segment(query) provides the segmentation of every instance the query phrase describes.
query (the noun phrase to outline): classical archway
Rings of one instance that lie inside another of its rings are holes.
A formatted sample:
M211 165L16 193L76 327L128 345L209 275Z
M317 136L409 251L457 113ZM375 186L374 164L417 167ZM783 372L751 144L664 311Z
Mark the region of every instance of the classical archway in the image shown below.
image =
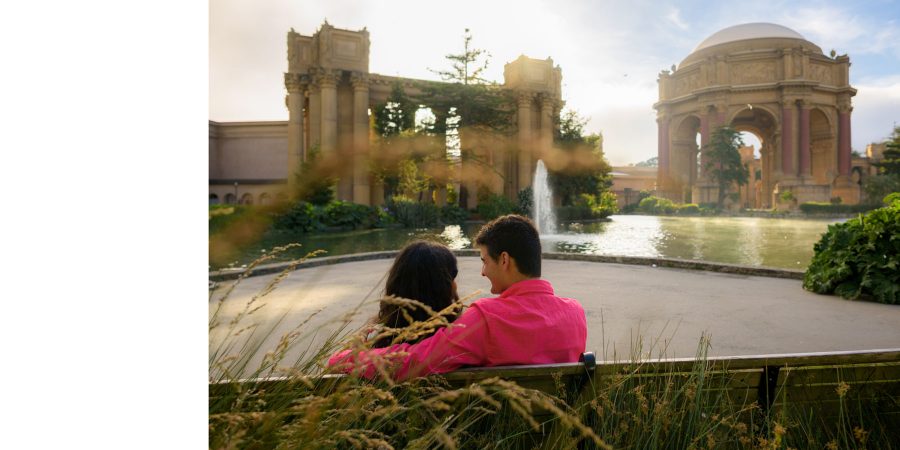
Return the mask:
M674 130L671 143L671 156L673 171L673 180L675 191L680 193L679 201L689 204L692 200L692 191L698 175L699 151L697 140L700 128L700 118L691 115L683 118Z
M702 42L672 71L664 70L659 75L659 101L655 105L659 129L657 194L678 201L686 200L685 189L691 189L691 201L699 203L711 201L717 196L717 189L702 171L695 173L696 166L685 162L690 156L689 133L695 129L700 132L701 147L717 127L730 125L740 131L748 131L760 138L760 205L767 208L778 206L774 193L790 191L797 204L807 201L826 201L838 195L844 203L858 203L860 187L850 179L851 160L850 131L851 98L857 93L849 84L849 57L845 55L830 57L823 54L820 48L789 28L769 23L741 24L721 30Z

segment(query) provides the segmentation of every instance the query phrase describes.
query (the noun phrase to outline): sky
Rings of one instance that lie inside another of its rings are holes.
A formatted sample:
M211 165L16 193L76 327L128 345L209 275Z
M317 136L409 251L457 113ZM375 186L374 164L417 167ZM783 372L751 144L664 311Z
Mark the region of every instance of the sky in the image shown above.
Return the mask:
M792 28L827 53L832 49L851 57L851 85L859 91L853 101L852 148L864 152L867 143L882 141L900 121L900 1L762 1L744 2L658 1L585 1L554 2L541 0L425 2L421 1L277 0L268 1L218 0L209 3L209 119L217 121L287 120L284 98L283 74L286 70L286 34L291 27L300 34L311 36L326 19L335 27L353 30L367 28L370 33L370 72L419 79L440 79L429 70L449 67L444 55L461 52L463 29L471 29L474 47L487 50L491 56L487 78L502 83L503 65L522 54L539 59L550 57L562 68L565 106L590 119L585 131L603 133L606 156L614 166L635 163L657 155L657 132L653 104L658 100L657 73L684 59L704 38L726 27L750 22L770 22Z

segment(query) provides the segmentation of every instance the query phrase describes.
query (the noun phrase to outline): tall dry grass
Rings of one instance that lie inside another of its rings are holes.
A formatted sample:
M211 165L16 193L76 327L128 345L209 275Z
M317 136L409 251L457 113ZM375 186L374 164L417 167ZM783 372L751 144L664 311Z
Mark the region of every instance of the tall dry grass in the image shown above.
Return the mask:
M404 329L374 328L351 330L348 326L354 316L363 313L363 305L332 319L336 326L321 345L310 345L322 328L307 329L308 322L318 311L279 337L274 348L262 347L285 318L266 324L254 318L264 301L293 268L289 266L229 320L221 316L222 306L240 280L211 293L210 333L227 338L211 340L209 356L209 448L241 448L376 448L447 448L504 449L535 448L769 449L806 448L897 448L900 441L898 417L885 417L838 389L834 395L842 404L837 417L819 416L815 410L789 406L766 412L751 398L736 396L727 386L728 378L715 370L706 358L710 343L708 337L702 338L691 370L651 373L643 356L663 349L642 350L640 337L617 373L590 379L585 395L561 377L553 378L557 388L543 391L525 388L509 380L490 378L462 385L436 375L398 383L387 377L389 361L379 361L382 378L373 381L324 373L326 358L339 349L362 350L381 336L393 336L396 341L416 338L448 324L445 316L452 311L432 311L432 318ZM278 248L248 267L249 271L288 248ZM422 305L409 299L388 299L402 306Z

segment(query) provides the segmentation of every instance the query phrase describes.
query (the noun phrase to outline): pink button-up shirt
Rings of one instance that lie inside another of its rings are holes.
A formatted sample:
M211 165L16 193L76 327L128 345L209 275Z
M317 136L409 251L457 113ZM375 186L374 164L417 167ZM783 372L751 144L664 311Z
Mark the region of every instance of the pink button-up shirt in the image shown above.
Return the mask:
M481 299L472 303L451 327L440 329L434 335L415 344L399 344L389 347L361 352L353 357L349 349L335 354L328 361L328 366L339 366L343 371L361 373L364 377L373 378L377 372L370 355L379 355L392 362L385 368L398 380L424 375L449 372L464 366L490 366L576 362L585 350L587 333L585 312L577 300L555 296L550 282L539 279L529 279L513 284L498 297Z

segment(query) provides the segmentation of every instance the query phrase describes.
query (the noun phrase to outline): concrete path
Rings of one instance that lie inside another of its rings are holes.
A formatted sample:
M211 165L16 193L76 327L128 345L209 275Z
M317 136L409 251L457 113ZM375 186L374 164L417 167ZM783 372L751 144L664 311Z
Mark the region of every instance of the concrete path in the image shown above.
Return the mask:
M579 299L586 310L589 331L587 349L604 359L621 359L638 354L644 356L689 357L695 355L701 335L706 334L712 339L709 354L718 356L900 348L900 306L842 300L838 297L817 295L804 291L799 280L781 279L690 270L580 261L543 260L543 276L552 282L558 295ZM266 305L249 316L250 321L275 330L262 349L274 348L280 336L307 320L301 331L308 336L300 347L319 344L346 319L353 330L377 313L377 304L391 260L381 259L307 268L292 272L274 291L255 301L253 306ZM273 281L274 274L244 279L222 304L220 316L225 322L242 310L250 299ZM473 257L459 257L460 274L457 280L461 298L480 290L472 299L490 296L488 280L480 276L481 261ZM210 300L210 315L215 310L224 291L233 281L219 283ZM211 347L224 337L224 331L216 329L210 333Z

